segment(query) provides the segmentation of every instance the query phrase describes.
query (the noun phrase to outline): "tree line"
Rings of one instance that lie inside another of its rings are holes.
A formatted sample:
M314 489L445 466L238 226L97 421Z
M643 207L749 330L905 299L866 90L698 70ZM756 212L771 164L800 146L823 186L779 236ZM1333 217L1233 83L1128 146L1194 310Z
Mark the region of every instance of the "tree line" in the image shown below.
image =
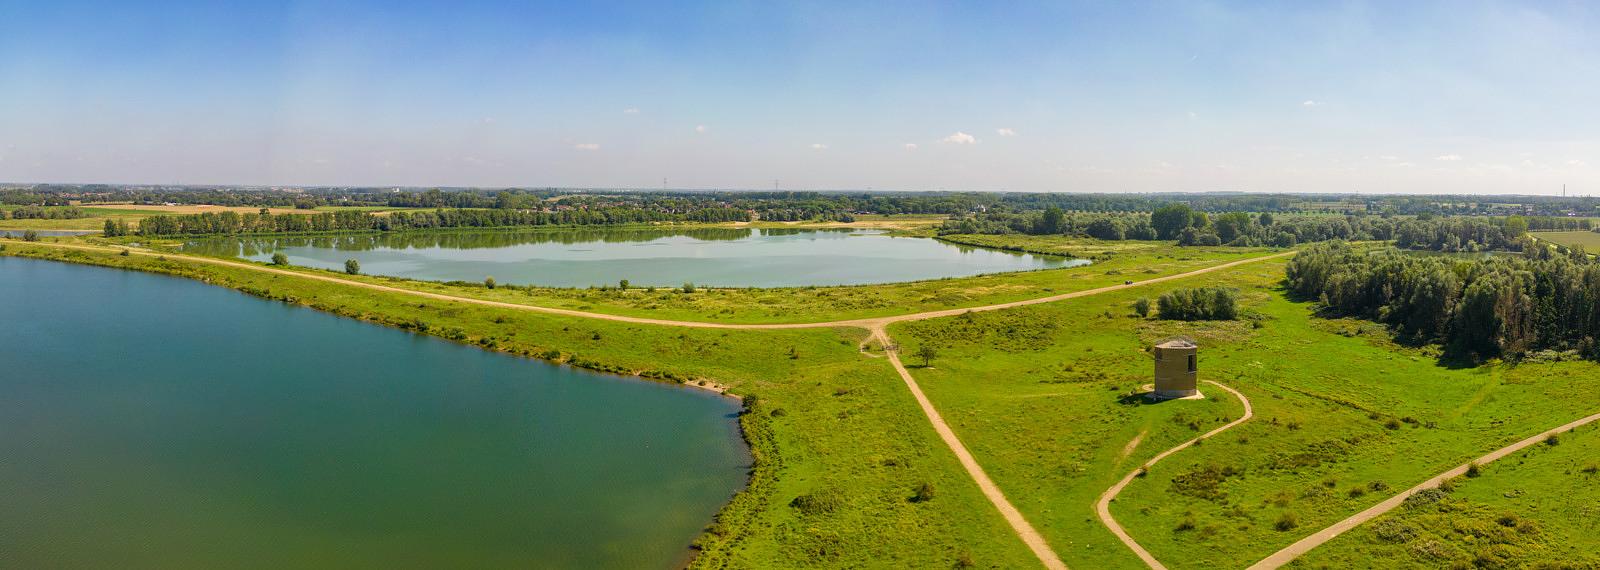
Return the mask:
M145 218L140 222L138 234L147 236L384 231L442 228L490 228L562 225L610 225L684 221L709 222L748 221L749 212L728 208L709 208L679 214L628 208L607 208L595 210L534 211L516 210L442 209L430 211L395 211L382 215L357 211L324 212L312 214L273 214L264 208L258 213L212 212L184 215L158 215Z
M1496 357L1516 358L1542 350L1573 351L1589 359L1600 359L1595 337L1600 335L1600 266L1580 249L1564 254L1547 247L1534 247L1519 255L1489 255L1474 257L1414 255L1391 249L1369 252L1338 241L1305 248L1288 265L1286 273L1288 288L1300 297L1317 300L1327 313L1371 319L1391 326L1400 340L1417 343L1437 343L1458 354L1483 358Z
M1181 245L1271 246L1284 247L1329 240L1378 241L1395 240L1400 248L1451 252L1490 251L1520 251L1530 243L1525 234L1531 229L1581 229L1591 227L1589 220L1514 216L1502 217L1446 217L1427 215L1411 217L1363 215L1315 215L1232 212L1206 213L1175 202L1156 208L1148 213L1126 212L1109 213L1070 212L1055 208L1023 213L994 212L948 220L939 228L939 234L992 234L1067 235L1108 240L1175 240Z
M9 219L77 219L88 217L88 213L81 208L72 206L62 207L44 207L31 205L8 210L0 209L0 220Z

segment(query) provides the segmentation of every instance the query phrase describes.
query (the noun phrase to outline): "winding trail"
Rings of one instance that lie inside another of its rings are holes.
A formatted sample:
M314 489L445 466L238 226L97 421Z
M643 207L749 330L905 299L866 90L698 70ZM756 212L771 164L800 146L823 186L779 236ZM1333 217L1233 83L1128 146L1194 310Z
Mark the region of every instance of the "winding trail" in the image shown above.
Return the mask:
M863 327L886 348L895 346L886 329L891 324L1048 303L1090 296L1192 277L1239 266L1294 255L1291 251L1233 261L1186 272L1134 282L1011 302L872 318L803 323L738 324L672 320L618 315L503 302L429 292L345 279L331 275L287 270L263 265L215 258L132 249L39 242L30 245L107 253L128 251L130 255L161 257L321 281L436 300L467 303L516 310L629 323L698 328L753 330ZM1020 538L1048 569L1065 570L1065 566L1043 537L1008 500L945 421L901 361L896 350L889 348L885 353L941 439L954 453L965 470ZM1102 498L1102 519L1131 547L1156 569L1161 567L1115 524L1103 506L1110 498ZM1217 384L1238 396L1246 405L1246 416L1201 437L1210 436L1251 417L1249 403L1241 393ZM1191 444L1192 440L1158 456L1147 465ZM1131 475L1113 490L1118 491L1131 479Z
M1545 441L1550 436L1568 431L1600 420L1600 412L1541 433L1494 451L1475 460L1442 473L1335 524L1306 537L1280 550L1250 566L1248 570L1268 570L1278 568L1332 539L1401 505L1413 494L1426 489L1437 488L1443 481L1464 475L1473 464L1484 465Z
M1244 405L1244 414L1239 418L1228 423L1162 452L1132 471L1101 495L1096 505L1096 512L1102 523L1122 542L1152 569L1165 570L1164 566L1139 544L1116 522L1109 509L1116 496L1144 470L1173 454L1189 447L1201 440L1212 437L1249 420L1253 417L1253 409L1250 401L1241 392L1215 381L1205 381L1225 390L1234 395Z

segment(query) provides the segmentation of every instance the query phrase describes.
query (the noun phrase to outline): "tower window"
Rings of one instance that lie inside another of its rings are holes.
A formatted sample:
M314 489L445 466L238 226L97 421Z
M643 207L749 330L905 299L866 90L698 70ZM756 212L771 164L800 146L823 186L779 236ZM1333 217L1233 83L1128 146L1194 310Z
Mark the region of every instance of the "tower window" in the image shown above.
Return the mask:
M1197 355L1189 354L1187 360L1188 368L1188 372L1193 373L1197 371Z

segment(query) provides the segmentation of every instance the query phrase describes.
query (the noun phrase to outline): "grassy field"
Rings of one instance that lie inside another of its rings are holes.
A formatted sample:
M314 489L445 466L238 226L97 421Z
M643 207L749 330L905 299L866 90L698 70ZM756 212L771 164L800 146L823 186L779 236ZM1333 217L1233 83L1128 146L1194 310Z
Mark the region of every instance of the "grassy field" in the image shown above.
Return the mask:
M1566 246L1581 246L1590 251L1600 250L1600 233L1589 231L1543 231L1539 232L1533 232L1529 234L1539 239Z
M92 207L82 207L88 217L73 219L0 219L0 229L10 229L99 230L103 229L106 220L123 221L135 225L139 219L160 212L146 210ZM0 206L0 209L11 210L18 208L18 206Z
M1123 249L1101 248L1102 242L1080 239L1082 255L1094 257L1095 263L1083 267L867 286L811 287L761 289L699 289L690 295L675 289L573 289L538 287L501 287L491 290L477 283L442 283L373 276L357 276L360 280L467 297L611 314L667 319L739 323L817 322L882 316L1008 302L1180 273L1231 261L1269 255L1275 251L1262 248L1178 247L1169 242L1113 242ZM1008 240L995 242L1016 247L1036 247L1037 236L1004 236Z
M1590 425L1561 436L1558 445L1541 445L1482 468L1478 476L1458 478L1447 492L1416 497L1401 508L1341 536L1295 562L1295 568L1351 568L1379 560L1388 568L1500 567L1600 568L1600 557L1595 550L1595 538L1600 529L1600 426Z
M733 393L760 397L741 423L758 461L751 487L734 499L702 540L701 567L949 567L968 562L987 567L1024 568L1038 564L978 491L934 433L887 362L858 352L862 330L729 331L647 326L501 310L462 303L426 301L347 286L250 271L145 257L66 251L0 239L1 253L175 274L269 298L501 351L605 371L640 375L668 382L709 380L728 386ZM936 489L935 499L916 503L909 499L924 482Z
M1257 417L1210 441L1169 458L1132 483L1112 506L1113 515L1158 559L1173 568L1243 567L1313 531L1348 516L1400 490L1490 450L1594 411L1595 402L1570 395L1600 388L1600 367L1588 362L1531 363L1463 368L1441 366L1436 351L1395 346L1383 328L1366 322L1313 318L1310 304L1290 301L1277 289L1283 262L1269 261L1140 290L1123 291L1070 302L896 325L891 331L907 352L933 342L941 354L932 367L912 372L991 475L1072 566L1137 568L1141 563L1095 520L1091 506L1100 492L1155 453L1240 415L1239 406L1215 389L1207 400L1143 405L1122 398L1150 378L1152 364L1146 350L1154 341L1182 333L1201 344L1201 377L1234 386L1252 399ZM1133 300L1179 286L1229 286L1241 290L1242 321L1185 323L1136 318L1129 310Z

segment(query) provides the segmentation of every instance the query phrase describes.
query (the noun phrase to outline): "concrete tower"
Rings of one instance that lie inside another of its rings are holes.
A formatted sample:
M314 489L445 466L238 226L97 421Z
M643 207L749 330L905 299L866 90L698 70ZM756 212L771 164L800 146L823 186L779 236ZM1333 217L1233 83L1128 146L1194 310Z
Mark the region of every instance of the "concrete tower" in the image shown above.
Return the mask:
M1205 397L1197 390L1197 345L1189 340L1173 339L1158 344L1154 347L1155 363L1155 386L1151 397L1159 399L1201 398Z

